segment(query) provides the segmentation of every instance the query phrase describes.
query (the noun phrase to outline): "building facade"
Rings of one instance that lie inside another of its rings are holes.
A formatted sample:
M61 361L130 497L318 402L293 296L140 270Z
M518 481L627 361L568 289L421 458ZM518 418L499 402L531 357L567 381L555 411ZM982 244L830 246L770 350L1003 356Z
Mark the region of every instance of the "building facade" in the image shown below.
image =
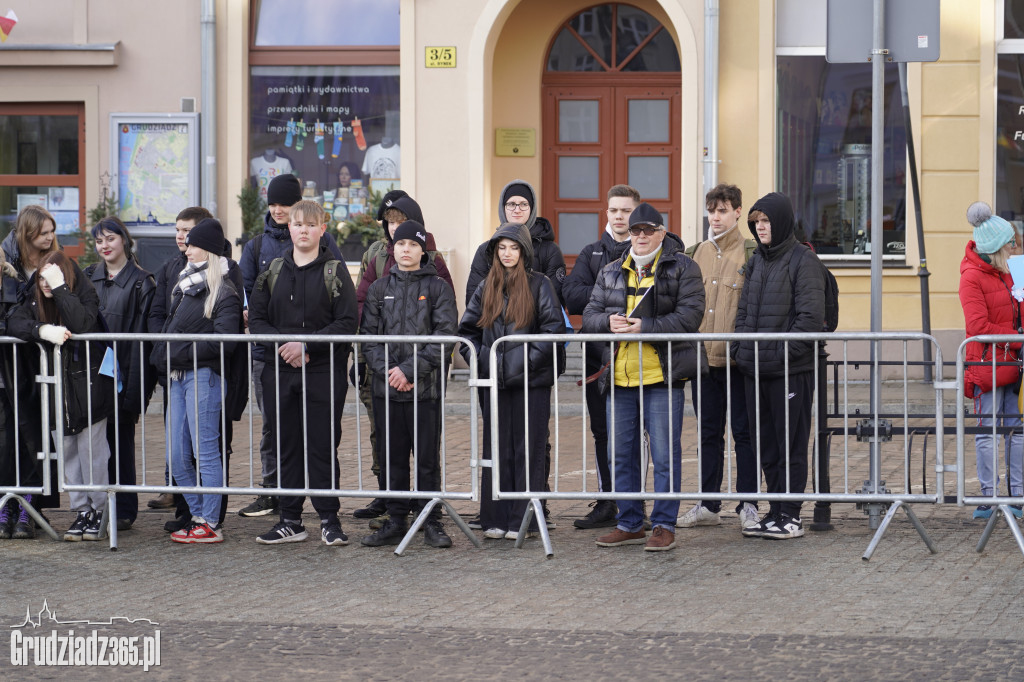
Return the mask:
M73 249L77 230L106 187L117 193L127 219L166 221L173 208L193 200L211 207L235 237L242 231L237 196L245 183L264 186L275 173L294 171L339 220L362 211L369 193L401 186L418 200L440 247L448 251L454 278L464 283L474 250L497 226L499 191L513 177L532 182L570 265L579 247L601 235L604 193L612 183L630 182L664 214L668 227L689 243L701 237L706 179L740 185L747 203L772 190L790 194L805 234L836 274L842 294L840 330L869 328L870 227L865 176L870 151L871 65L828 63L825 58L825 0L635 0L625 3L566 0L223 0L168 3L103 0L10 0L18 20L0 48L0 231L8 231L20 205L41 201L60 214L62 239ZM920 330L920 246L908 168L908 119L915 143L930 280L931 327L951 353L964 327L957 292L960 259L970 234L964 215L968 204L982 198L1011 220L1024 219L1024 3L1014 1L942 2L939 61L907 64L910 119L904 118L896 65L886 67L883 241L885 330ZM214 145L203 149L200 121L212 111ZM717 54L717 77L709 88L709 54ZM204 26L213 59L203 66ZM215 101L203 102L204 83Z

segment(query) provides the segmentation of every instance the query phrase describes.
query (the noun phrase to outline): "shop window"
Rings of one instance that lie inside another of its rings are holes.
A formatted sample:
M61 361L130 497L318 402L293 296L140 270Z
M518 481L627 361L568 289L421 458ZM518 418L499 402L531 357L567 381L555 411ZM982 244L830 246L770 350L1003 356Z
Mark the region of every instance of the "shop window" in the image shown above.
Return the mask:
M996 186L995 209L999 215L1016 223L1019 233L1024 225L1024 0L1006 0L1003 9L1003 35L998 44L997 69L997 105L995 145L996 167Z
M58 236L62 243L77 244L84 210L84 181L81 166L84 155L82 131L82 106L77 104L0 104L0 240L14 228L18 212L29 204L42 205L54 215Z
M811 242L824 260L855 262L870 260L871 243L870 194L872 78L870 64L829 64L825 58L824 0L788 0L778 5L776 156L776 186L791 199L796 214L798 239ZM883 254L887 259L900 260L905 256L906 232L906 141L896 64L885 65L883 185Z
M265 200L269 183L277 174L292 173L301 180L304 196L319 201L337 224L370 212L373 195L401 186L399 53L399 0L354 0L343 3L324 3L317 0L260 0L253 5L250 50L250 105L248 175ZM361 243L342 247L347 259L358 258L364 248Z

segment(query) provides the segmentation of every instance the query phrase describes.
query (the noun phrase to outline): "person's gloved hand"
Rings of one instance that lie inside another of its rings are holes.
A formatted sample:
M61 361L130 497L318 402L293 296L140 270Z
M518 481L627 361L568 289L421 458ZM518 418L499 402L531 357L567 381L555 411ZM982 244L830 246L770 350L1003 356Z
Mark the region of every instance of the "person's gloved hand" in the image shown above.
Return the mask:
M71 332L65 327L57 325L44 324L39 327L38 331L40 338L44 340L59 346L71 337Z
M40 269L39 273L49 286L51 291L65 284L65 280L63 272L60 267L51 263Z

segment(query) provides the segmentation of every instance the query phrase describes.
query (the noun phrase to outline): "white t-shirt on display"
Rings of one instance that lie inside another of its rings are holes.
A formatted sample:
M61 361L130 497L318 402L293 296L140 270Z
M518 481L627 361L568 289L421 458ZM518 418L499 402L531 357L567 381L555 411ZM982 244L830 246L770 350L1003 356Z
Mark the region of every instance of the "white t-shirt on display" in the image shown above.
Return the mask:
M291 162L286 158L278 156L271 162L267 161L263 155L252 158L250 164L250 175L256 178L259 190L260 196L263 200L267 200L267 189L271 180L278 175L291 173L293 169Z
M387 148L377 143L367 149L361 170L364 178L400 178L400 147L397 143Z

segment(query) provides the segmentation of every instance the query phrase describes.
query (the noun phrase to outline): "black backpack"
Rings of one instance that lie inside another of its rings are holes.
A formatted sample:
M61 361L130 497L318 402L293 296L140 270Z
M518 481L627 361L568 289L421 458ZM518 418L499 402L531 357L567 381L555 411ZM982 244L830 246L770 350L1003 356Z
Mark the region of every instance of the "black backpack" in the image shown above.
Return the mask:
M837 280L833 274L820 259L810 246L808 246L808 254L816 260L822 272L824 283L825 309L823 331L831 333L837 329L839 321L839 289ZM791 274L796 270L791 268ZM795 287L795 280L792 285Z

